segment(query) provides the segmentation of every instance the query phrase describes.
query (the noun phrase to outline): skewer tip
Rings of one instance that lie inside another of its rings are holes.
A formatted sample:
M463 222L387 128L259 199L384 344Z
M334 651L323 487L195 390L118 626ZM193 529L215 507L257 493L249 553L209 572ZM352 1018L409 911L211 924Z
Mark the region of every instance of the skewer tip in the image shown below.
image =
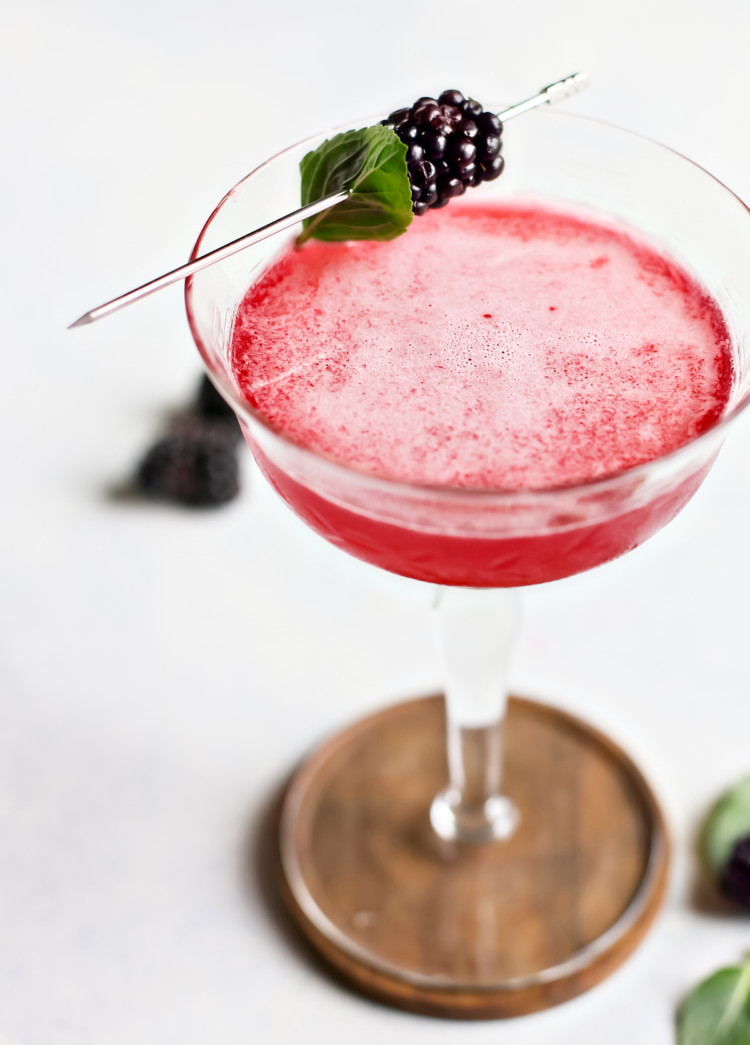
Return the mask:
M94 320L91 312L87 312L81 316L72 323L68 325L67 329L72 329L80 326L87 325L93 322Z

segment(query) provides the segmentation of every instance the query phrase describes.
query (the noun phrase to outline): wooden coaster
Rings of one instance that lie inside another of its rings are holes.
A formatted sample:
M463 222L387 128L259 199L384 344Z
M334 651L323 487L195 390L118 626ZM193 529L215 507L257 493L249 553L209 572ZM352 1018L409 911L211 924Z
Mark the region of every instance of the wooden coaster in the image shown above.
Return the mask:
M317 950L361 991L384 1002L416 1012L467 1019L513 1016L549 1007L586 991L616 969L643 938L661 903L667 875L669 846L663 817L652 792L634 764L616 744L580 720L557 709L517 697L510 701L506 731L505 792L520 809L520 825L510 840L474 846L442 842L430 828L429 803L446 782L443 698L430 697L390 707L351 726L319 748L293 777L285 797L280 819L280 849L284 894L293 917Z

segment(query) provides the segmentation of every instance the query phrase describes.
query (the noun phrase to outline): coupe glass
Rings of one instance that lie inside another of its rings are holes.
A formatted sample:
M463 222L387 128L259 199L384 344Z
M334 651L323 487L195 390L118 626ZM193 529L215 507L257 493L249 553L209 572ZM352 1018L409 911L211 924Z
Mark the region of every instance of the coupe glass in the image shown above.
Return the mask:
M658 459L593 481L535 490L474 490L408 484L384 478L293 443L241 398L228 361L233 320L244 293L290 241L272 238L190 278L186 290L189 324L209 376L235 410L257 463L278 494L315 531L342 549L379 567L438 585L435 617L445 681L445 729L441 701L416 701L363 722L329 743L290 784L280 826L281 871L290 904L305 932L324 955L369 993L422 1011L477 1016L529 1011L578 993L610 972L642 937L663 893L668 848L658 807L638 771L615 745L568 716L528 703L517 706L518 729L503 742L506 666L517 623L518 587L566 577L609 561L641 543L681 511L707 474L730 424L749 401L750 369L745 335L750 326L750 214L737 198L703 169L661 145L598 121L540 110L513 121L505 130L506 173L475 192L477 200L532 198L619 220L645 235L696 277L721 308L734 338L735 382L724 418L691 442ZM227 194L207 222L192 252L196 257L299 206L299 160L334 130L287 149L254 171ZM619 768L612 789L581 769L584 747L559 754L577 730ZM565 820L574 789L594 792L586 812ZM639 811L631 822L617 804L629 788ZM558 757L571 768L567 778L550 770Z

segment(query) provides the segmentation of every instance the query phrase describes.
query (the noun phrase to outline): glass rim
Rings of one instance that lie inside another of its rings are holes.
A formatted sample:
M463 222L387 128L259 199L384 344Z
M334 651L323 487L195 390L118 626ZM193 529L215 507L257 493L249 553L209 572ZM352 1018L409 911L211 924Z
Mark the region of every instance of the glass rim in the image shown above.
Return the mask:
M710 427L679 446L660 456L592 478L536 487L469 487L447 484L414 482L371 471L328 453L303 446L249 403L216 367L201 337L191 311L191 299L195 275L185 280L185 306L191 334L210 378L238 415L245 420L256 424L305 459L313 461L346 476L393 494L413 494L438 495L458 500L506 501L521 496L532 498L577 493L597 493L625 481L637 482L660 465L673 463L697 448L715 440L722 442L727 429L750 404L750 389ZM637 139L676 157L705 176L738 203L749 218L750 207L728 186L704 167L677 150L650 137L598 118L546 109L536 109L525 116L587 123ZM358 124L365 126L383 119L383 113L358 121L351 121L301 139L271 156L254 168L227 191L214 208L202 227L190 255L190 262L200 256L202 245L215 218L245 184L266 168L289 153Z

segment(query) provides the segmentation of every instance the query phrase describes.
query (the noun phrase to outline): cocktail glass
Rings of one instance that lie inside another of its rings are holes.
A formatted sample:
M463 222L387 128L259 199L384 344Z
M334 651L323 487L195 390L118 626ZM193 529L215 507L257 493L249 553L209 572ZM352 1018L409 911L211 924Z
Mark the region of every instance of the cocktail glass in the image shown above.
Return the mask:
M479 190L488 198L532 198L616 218L645 234L698 279L724 312L734 339L736 378L726 415L702 435L668 455L593 481L536 490L472 490L408 484L373 475L293 443L247 403L238 392L228 359L233 319L244 292L288 243L271 239L191 277L185 290L190 327L210 377L235 410L261 470L286 503L319 534L349 553L390 571L439 585L435 614L446 697L412 701L372 716L324 745L291 780L279 822L280 872L289 906L303 930L326 959L368 993L397 1005L441 1015L484 1017L532 1011L571 997L602 979L634 949L657 911L666 879L668 841L658 804L637 768L614 743L573 717L529 701L514 700L507 718L506 670L518 616L518 588L586 571L635 547L675 516L702 483L730 426L750 398L750 362L745 336L750 327L750 212L732 193L700 167L659 144L601 122L540 110L510 124L505 135L506 174ZM207 222L194 248L195 257L299 205L299 160L333 131L286 149L231 189Z

